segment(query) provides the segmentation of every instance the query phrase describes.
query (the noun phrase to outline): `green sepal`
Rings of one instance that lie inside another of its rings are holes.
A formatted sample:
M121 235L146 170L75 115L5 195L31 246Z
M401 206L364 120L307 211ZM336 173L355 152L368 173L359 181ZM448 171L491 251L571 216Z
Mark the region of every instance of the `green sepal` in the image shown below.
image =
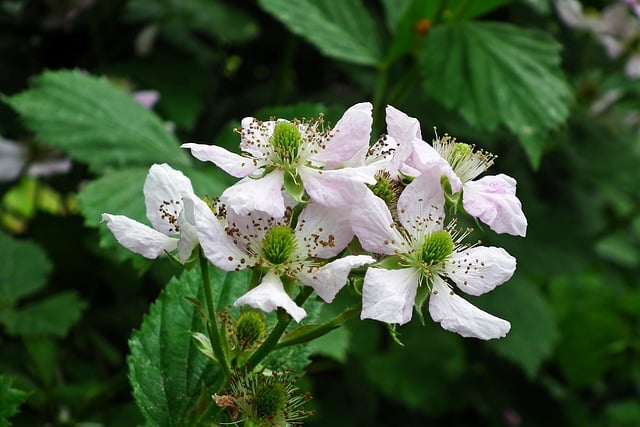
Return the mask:
M404 347L404 345L400 340L399 335L400 337L400 333L396 330L397 326L396 324L386 324L387 328L390 335L390 336L395 343L403 347Z
M415 299L414 307L422 325L424 326L425 324L423 312L423 306L430 294L430 290L428 286L420 286L417 291Z
M297 173L291 171L287 171L284 176L284 188L295 201L299 203L306 203L306 200L304 198L305 194L305 190L301 180Z
M335 329L339 327L347 320L352 317L360 311L360 307L354 307L344 312L325 323L319 324L311 324L303 326L287 334L277 345L275 349L277 350L294 345L303 344L325 335Z
M199 332L195 332L191 334L197 349L206 356L214 362L218 363L217 359L214 354L210 339L204 334Z
M178 259L176 255L167 251L165 253L172 264L182 269L189 269L195 265L198 260L199 252L199 246L196 246L192 251L192 252L187 260L185 260L184 264Z
M406 268L406 265L404 265L401 258L396 255L392 255L394 256L389 256L384 258L376 263L374 267L378 267L389 270L397 270L402 268Z

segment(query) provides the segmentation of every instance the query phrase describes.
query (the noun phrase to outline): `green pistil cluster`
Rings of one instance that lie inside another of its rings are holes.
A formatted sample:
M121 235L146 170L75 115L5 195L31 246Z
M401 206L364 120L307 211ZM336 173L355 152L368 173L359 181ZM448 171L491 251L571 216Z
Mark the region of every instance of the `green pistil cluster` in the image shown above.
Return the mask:
M271 144L278 162L284 165L292 163L298 156L302 141L302 136L298 128L295 124L285 121L279 121L275 126L270 141Z
M236 338L237 336L238 345L244 349L252 347L261 340L266 334L267 328L264 316L261 312L255 311L243 311L235 322Z
M391 179L388 173L384 173L376 175L376 183L369 187L375 195L384 201L386 205L393 208L396 204L398 196L402 189L399 184L395 181Z
M254 395L253 406L256 415L259 420L272 419L276 418L279 414L283 412L286 407L288 395L285 384L284 384L275 380L268 380L257 386Z
M476 150L474 146L464 143L458 142L446 133L443 137L435 141L433 146L436 150L451 166L457 176L464 182L470 181L488 169L493 163L495 157L493 154L480 150Z
M459 166L470 158L473 154L473 148L469 144L463 143L454 143L451 153L449 163L455 171Z
M263 255L266 260L275 265L282 264L289 260L296 251L297 244L293 230L287 226L274 226L267 232L262 243L263 251Z
M441 266L446 259L453 253L454 245L451 235L446 230L440 230L432 233L427 237L422 246L420 253L420 260L425 267L429 268Z

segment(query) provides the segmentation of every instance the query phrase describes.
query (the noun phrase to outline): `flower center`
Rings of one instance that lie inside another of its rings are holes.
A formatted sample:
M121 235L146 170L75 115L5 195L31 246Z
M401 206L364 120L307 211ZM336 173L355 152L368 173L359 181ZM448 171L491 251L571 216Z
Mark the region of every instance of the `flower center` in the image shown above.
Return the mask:
M468 182L487 170L493 163L495 157L493 154L480 150L476 151L474 146L464 143L457 142L455 139L446 134L442 138L435 140L433 144L434 149L448 162L458 177L464 182Z
M264 337L266 333L266 322L262 313L255 311L246 311L241 313L235 324L237 337L240 347L245 348L249 348Z
M253 406L259 419L262 420L275 417L282 411L285 409L288 395L285 385L280 382L274 381L270 381L263 384L259 385L255 391Z
M450 234L444 230L439 230L430 234L423 243L420 253L420 257L423 264L427 267L434 267L442 264L448 256L452 254L454 249L454 243Z
M297 126L292 123L285 121L279 121L275 126L270 141L277 159L278 163L289 164L298 157L299 150L302 142L302 136Z
M263 248L263 254L266 259L273 264L282 264L288 260L295 253L297 245L294 233L292 229L286 226L278 225L269 229L265 236L262 244Z

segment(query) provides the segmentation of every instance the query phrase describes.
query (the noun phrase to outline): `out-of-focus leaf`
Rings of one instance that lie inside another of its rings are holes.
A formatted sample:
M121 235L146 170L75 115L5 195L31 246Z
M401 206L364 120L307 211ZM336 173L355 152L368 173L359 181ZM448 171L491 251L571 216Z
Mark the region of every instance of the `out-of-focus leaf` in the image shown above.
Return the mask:
M634 339L630 326L620 314L619 309L623 306L611 283L598 275L584 274L582 275L555 279L550 288L550 298L562 333L557 349L556 358L565 377L573 386L586 386L602 377L614 363L614 355L617 349L627 347Z
M324 54L333 58L352 63L363 65L377 65L381 58L381 50L374 22L367 9L360 0L259 0L261 7L281 21L289 30L313 44Z
M613 403L607 406L604 412L603 426L628 427L637 427L640 423L640 403L635 399L633 400L626 400Z
M171 0L167 1L153 0L132 0L127 3L126 18L137 21L156 21L167 37L175 36L176 31L182 33L181 37L196 37L190 32L196 32L207 35L215 40L226 42L240 42L249 40L257 35L259 29L257 24L253 18L242 10L227 2L216 0Z
M539 163L543 147L541 140L529 137L555 127L565 121L568 116L571 97L570 89L562 74L560 67L559 45L545 32L520 28L509 24L486 22L470 22L456 25L436 27L430 34L425 43L421 58L425 78L424 85L428 95L461 114L470 124L489 130L504 126L519 136L531 163L535 166Z
M100 173L112 168L120 168L124 166L145 166L156 162L161 163L169 159L178 167L189 166L189 160L172 134L168 132L158 117L135 101L131 95L109 83L106 79L88 75L78 71L48 71L32 79L33 87L21 93L5 99L7 103L19 113L23 121L42 141L59 148L81 161L87 163L92 170Z
M152 305L139 330L134 332L129 343L131 353L128 358L129 378L133 388L133 395L148 425L159 426L189 425L189 421L201 415L195 405L201 392L201 387L213 384L217 370L210 363L209 359L199 351L192 338L191 332L204 332L204 327L197 306L186 297L202 297L200 271L196 268L184 272L179 278L171 280L156 302ZM211 278L220 307L226 306L238 291L244 289L247 278L246 271L238 273L227 273L212 268Z
M476 301L471 301L493 314L503 318L511 322L511 329L505 338L490 341L486 343L497 352L523 369L529 377L533 378L541 365L553 352L554 347L559 337L559 332L551 309L545 298L537 288L527 281L514 279Z
M33 242L17 240L5 234L0 232L0 246L2 250L2 256L0 256L0 309L12 306L18 299L31 294L40 289L44 286L46 279L52 268L51 263L42 249Z
M12 387L13 380L3 375L0 375L0 427L7 427L12 425L8 420L19 411L19 406L27 400L28 393Z
M64 292L48 298L28 305L19 309L12 310L5 314L3 321L8 333L17 336L43 336L48 335L60 337L64 337L68 331L80 318L82 311L86 308L86 304L73 292Z
M413 322L407 327L403 327L401 331L404 347L391 343L389 350L382 352L378 351L367 358L366 369L369 379L386 396L411 408L430 415L438 415L448 412L461 403L450 397L457 387L457 383L465 373L466 363L461 338L455 335L442 330L432 323L422 326L417 322Z

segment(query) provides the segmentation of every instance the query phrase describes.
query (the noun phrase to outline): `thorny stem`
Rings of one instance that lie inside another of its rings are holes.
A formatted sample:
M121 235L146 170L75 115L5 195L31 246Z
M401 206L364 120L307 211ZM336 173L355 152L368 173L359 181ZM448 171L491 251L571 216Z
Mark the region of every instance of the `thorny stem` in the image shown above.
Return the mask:
M217 316L213 296L212 288L209 276L208 261L200 248L199 258L206 305L208 317L207 328L210 340L214 354L220 366L222 373L222 379L218 382L222 385L226 384L230 374L230 370L225 351L223 349L220 331L217 324Z
M253 370L276 346L280 338L289 325L292 319L293 318L280 309L278 311L278 322L265 340L247 360L244 366L247 371ZM304 286L296 298L295 303L299 306L301 306L311 294L313 290L311 287Z

